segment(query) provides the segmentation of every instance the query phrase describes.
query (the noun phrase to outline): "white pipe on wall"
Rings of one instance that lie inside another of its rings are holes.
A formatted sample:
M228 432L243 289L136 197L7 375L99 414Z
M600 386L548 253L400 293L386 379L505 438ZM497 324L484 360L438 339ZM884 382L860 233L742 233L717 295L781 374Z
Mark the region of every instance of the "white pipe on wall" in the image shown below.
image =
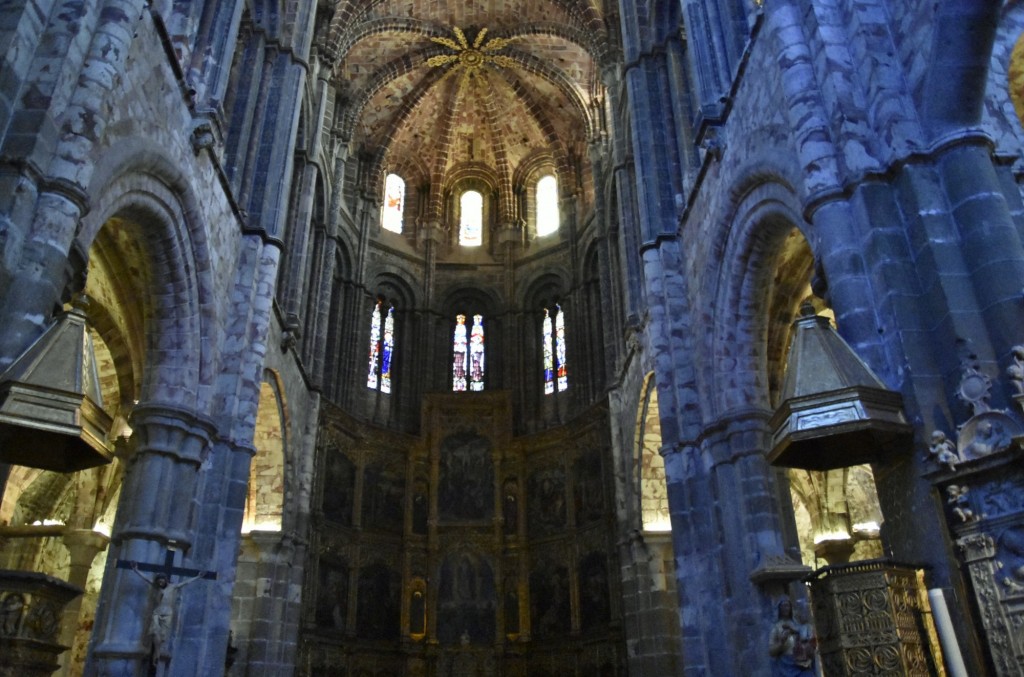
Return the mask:
M950 617L943 590L938 588L928 590L928 597L937 631L950 677L969 677L958 644Z

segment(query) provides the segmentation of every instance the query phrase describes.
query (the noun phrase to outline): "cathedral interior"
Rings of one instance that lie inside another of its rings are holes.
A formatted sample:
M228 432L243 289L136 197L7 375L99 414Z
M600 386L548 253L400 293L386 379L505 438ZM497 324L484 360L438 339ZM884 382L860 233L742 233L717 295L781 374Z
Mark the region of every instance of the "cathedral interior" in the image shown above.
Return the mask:
M1024 1L979 0L14 0L0 9L0 675L449 677L875 675L1024 675ZM771 647L779 627L815 632L817 656Z

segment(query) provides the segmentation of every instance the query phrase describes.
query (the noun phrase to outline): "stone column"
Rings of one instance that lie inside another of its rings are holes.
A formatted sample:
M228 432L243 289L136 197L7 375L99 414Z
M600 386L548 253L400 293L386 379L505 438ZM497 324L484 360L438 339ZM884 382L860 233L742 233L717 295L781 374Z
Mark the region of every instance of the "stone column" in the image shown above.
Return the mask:
M63 542L70 555L70 566L68 583L85 591L90 569L96 556L106 548L110 539L104 534L88 529L70 529L63 534ZM60 635L60 644L72 647L77 633L82 604L84 596L79 596L71 601L64 611ZM70 674L71 662L71 654L63 656L60 676L65 677Z
M156 600L154 588L129 568L117 568L117 560L161 564L171 544L185 554L185 561L174 561L175 565L194 566L186 557L193 538L192 510L199 468L215 433L210 422L182 409L151 404L137 406L131 417L133 456L130 460L122 488L111 545L97 610L94 631L84 675L131 676L144 674L150 653L150 615ZM173 654L178 619L172 615L168 650ZM206 585L205 580L191 585ZM172 576L171 583L181 582Z

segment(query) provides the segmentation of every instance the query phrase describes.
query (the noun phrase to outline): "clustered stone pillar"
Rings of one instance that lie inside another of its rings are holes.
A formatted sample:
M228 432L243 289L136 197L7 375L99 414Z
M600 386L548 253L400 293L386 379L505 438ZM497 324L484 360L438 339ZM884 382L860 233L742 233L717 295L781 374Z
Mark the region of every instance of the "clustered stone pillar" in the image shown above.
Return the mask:
M70 560L68 583L85 591L90 569L96 556L107 547L110 539L106 535L89 529L70 529L64 533L63 542L69 552ZM77 632L84 597L80 596L70 601L65 609L60 634L60 644L71 647ZM62 677L70 674L71 658L70 654L64 657L61 673Z
M128 567L118 567L118 562L136 562L140 564L158 564L164 561L170 547L186 553L192 544L192 510L199 468L213 436L213 424L185 410L167 406L141 405L136 407L130 421L133 431L131 442L135 449L125 477L97 612L91 650L85 668L85 675L125 676L142 674L150 656L151 614L156 603L153 587ZM172 652L177 618L171 613L168 652Z

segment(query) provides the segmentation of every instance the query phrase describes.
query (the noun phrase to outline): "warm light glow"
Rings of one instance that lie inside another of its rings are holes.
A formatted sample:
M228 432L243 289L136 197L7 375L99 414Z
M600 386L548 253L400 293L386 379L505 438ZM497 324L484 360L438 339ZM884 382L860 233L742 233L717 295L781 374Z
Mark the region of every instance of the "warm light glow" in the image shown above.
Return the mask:
M847 541L851 539L851 535L843 531L832 532L816 535L814 539L814 543L817 544L830 541Z
M478 191L465 191L460 198L460 209L461 213L459 235L459 244L463 246L482 246L482 237L483 197Z
M645 523L643 526L644 532L657 532L666 533L672 531L672 525L669 517L663 516L649 523Z
M558 201L557 182L554 176L548 175L539 180L536 187L536 231L538 236L544 236L556 232L560 224Z
M867 537L877 537L880 532L880 524L871 520L870 522L857 523L853 525L852 530L855 535Z
M396 233L402 233L403 222L405 183L403 179L395 174L388 174L385 181L385 191L381 214L381 225L383 229Z
M102 521L97 521L93 527L93 531L101 534L110 539L112 532L111 525L108 524Z
M65 526L65 522L62 520L57 520L46 519L42 520L37 520L32 523L33 526Z
M271 521L250 523L243 523L241 531L242 534L248 534L252 532L277 532L281 531L281 523L279 519L275 521Z

